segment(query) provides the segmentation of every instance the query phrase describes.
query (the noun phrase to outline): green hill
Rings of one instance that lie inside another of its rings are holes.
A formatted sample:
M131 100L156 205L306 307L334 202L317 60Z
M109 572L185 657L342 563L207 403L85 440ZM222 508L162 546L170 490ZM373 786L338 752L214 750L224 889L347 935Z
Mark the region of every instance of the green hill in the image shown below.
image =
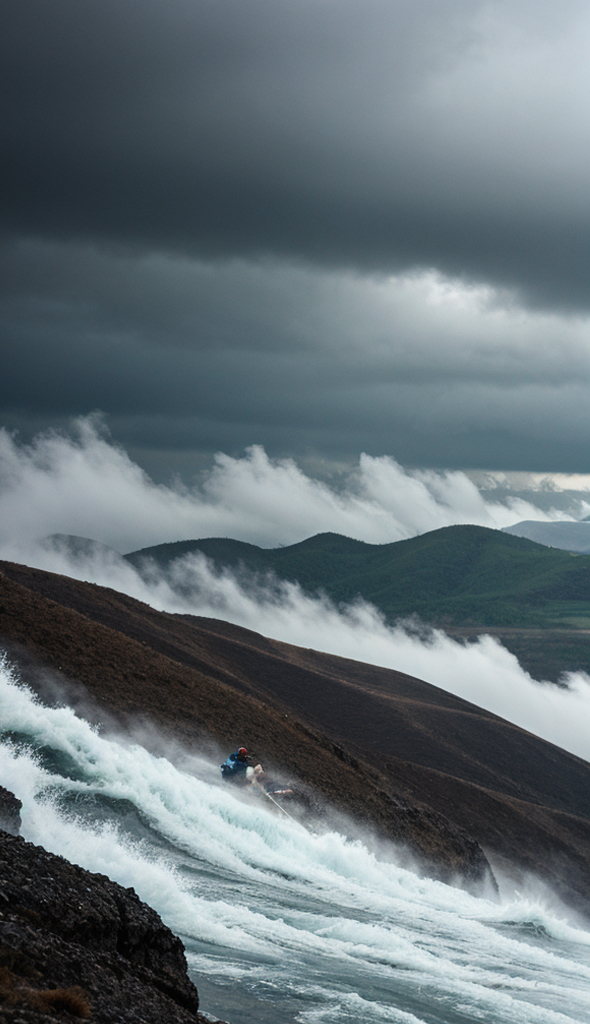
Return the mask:
M452 526L399 542L380 545L368 544L331 533L321 534L294 545L267 550L235 540L214 538L159 545L129 554L125 558L139 568L147 557L165 569L171 561L188 553L203 552L219 569L227 567L242 573L275 573L280 579L298 582L307 592L323 591L336 602L348 602L360 597L376 605L389 620L416 614L429 623L444 626L474 626L522 628L590 627L590 555L575 555L495 530L474 526Z

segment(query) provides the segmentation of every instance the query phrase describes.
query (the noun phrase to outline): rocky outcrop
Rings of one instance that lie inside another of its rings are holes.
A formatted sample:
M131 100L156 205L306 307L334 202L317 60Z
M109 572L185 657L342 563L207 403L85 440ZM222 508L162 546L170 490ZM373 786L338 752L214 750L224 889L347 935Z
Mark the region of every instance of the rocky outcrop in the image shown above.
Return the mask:
M22 802L12 793L0 785L0 828L10 834L15 836L19 834L21 825L20 811L22 807Z
M182 942L165 926L155 911L140 901L133 889L125 889L101 874L93 874L19 838L0 831L0 1018L20 1024L80 1018L106 1024L208 1024L198 1012L198 992L188 977Z

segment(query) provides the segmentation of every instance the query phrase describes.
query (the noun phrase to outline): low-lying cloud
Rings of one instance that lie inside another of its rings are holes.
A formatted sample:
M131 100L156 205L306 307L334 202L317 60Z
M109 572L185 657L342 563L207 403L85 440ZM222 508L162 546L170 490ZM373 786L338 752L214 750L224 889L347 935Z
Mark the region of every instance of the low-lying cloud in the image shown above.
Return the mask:
M334 532L371 543L392 542L459 522L501 528L524 519L547 520L570 517L554 510L547 513L520 498L507 496L504 501L486 500L465 473L403 469L392 456L361 456L358 466L335 485L310 477L291 459L270 460L263 449L253 445L241 459L218 453L212 468L201 475L194 487L156 485L122 449L112 443L96 418L79 419L70 433L49 432L38 435L30 445L21 445L7 431L0 431L0 554L24 560L30 545L55 532L89 537L123 553L158 543L215 536L231 537L268 547L297 542L320 532Z
M391 458L364 458L340 490L307 476L291 461L272 461L258 448L238 460L222 455L193 491L156 485L91 420L84 420L68 435L40 435L31 446L21 447L5 432L0 435L0 556L112 587L164 610L221 618L281 640L410 673L489 710L585 758L590 759L590 683L582 673L567 677L568 689L535 682L496 640L486 635L466 647L437 630L424 634L411 623L390 627L375 608L363 602L339 608L320 595L305 594L297 584L279 582L272 576L238 580L228 572L217 572L203 556L189 556L174 563L166 574L154 569L142 577L117 552L168 540L225 535L269 545L295 541L325 529L373 542L392 541L452 523L468 522L497 527L520 518L552 518L521 501L486 502L464 473L407 472ZM103 543L74 552L64 543L43 544L43 538L52 533L84 535Z
M562 678L563 687L535 681L494 637L483 635L468 645L455 641L440 630L425 630L412 621L389 626L375 607L362 601L338 608L324 596L306 594L298 584L279 581L271 575L238 579L229 571L218 572L203 554L189 555L175 561L165 574L154 565L142 577L116 553L97 549L87 557L72 558L60 543L36 560L49 569L111 586L161 610L224 619L278 640L401 671L413 675L488 710L585 759L590 761L590 679L583 673L570 673Z
M326 598L305 594L298 585L274 580L270 577L252 588L227 572L217 574L204 556L190 555L174 563L167 581L175 595L184 595L185 611L199 607L199 614L225 619L286 642L401 671L425 680L492 712L590 761L590 679L583 673L570 673L561 681L567 684L567 689L533 680L520 666L516 657L491 636L483 635L474 643L466 645L451 639L442 630L417 631L415 622L401 623L392 628L372 605L362 601L338 609ZM160 599L166 601L161 589L163 580L153 577Z

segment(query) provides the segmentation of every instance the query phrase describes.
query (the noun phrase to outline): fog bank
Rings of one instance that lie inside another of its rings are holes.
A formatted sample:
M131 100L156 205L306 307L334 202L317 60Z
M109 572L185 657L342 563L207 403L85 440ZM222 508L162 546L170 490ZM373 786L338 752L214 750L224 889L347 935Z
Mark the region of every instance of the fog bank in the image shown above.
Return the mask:
M174 487L154 483L108 435L98 416L76 420L69 433L48 432L37 435L29 445L22 445L5 430L0 430L0 554L7 559L21 551L24 562L28 546L54 532L90 537L122 553L162 542L224 535L268 547L297 542L320 532L334 532L372 543L392 542L455 523L469 523L499 529L527 518L545 521L572 518L561 511L541 509L508 493L502 500L485 499L466 473L403 469L390 454L377 457L361 454L358 465L333 484L306 475L292 459L271 460L260 446L252 445L241 458L218 453L211 469L202 473L191 489L179 482Z
M411 623L389 626L375 608L363 602L338 608L322 596L306 594L297 586L268 577L239 581L227 572L217 573L203 556L190 556L175 563L166 575L156 571L144 579L116 552L164 541L209 536L228 536L268 545L293 542L326 529L373 542L391 541L461 521L496 527L524 518L550 519L549 515L521 501L486 502L464 473L408 472L389 457L364 457L340 490L305 475L291 460L271 461L260 448L251 448L242 459L219 454L212 470L204 474L192 490L155 485L123 451L112 444L95 420L81 420L71 435L41 434L30 447L22 447L5 432L0 433L0 556L118 589L161 610L219 617L283 641L407 672L487 709L584 758L590 759L590 680L580 673L567 677L568 689L537 683L520 667L516 658L488 635L465 647L438 630L426 634ZM92 546L73 555L66 547L42 545L41 539L54 532L90 537L112 547Z

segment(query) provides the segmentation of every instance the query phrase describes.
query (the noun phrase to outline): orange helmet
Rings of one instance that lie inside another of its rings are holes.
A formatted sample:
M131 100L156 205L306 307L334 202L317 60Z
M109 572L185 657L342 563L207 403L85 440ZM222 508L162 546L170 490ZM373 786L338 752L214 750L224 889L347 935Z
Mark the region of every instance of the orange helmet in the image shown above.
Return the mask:
M240 747L237 752L239 756L240 755L247 755L248 753L247 749L244 747Z

